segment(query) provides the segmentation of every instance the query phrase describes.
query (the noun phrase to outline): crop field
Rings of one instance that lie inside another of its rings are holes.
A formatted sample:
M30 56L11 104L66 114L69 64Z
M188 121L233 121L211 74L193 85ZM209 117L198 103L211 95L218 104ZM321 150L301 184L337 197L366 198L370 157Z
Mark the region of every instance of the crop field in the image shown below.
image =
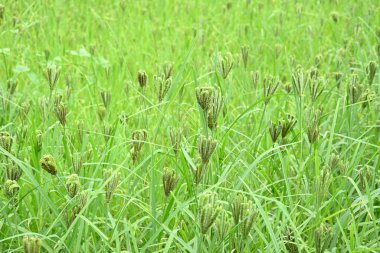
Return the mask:
M9 253L149 252L308 253L380 252L380 5L378 0L219 0L163 0L151 1L113 0L66 0L3 0L0 6L0 252Z

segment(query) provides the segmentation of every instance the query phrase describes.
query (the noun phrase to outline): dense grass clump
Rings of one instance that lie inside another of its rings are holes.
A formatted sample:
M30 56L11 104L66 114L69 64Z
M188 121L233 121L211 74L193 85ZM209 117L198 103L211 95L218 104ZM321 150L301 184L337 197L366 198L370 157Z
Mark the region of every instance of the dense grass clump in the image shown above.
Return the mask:
M240 1L127 1L5 1L0 4L0 252L278 252L380 252L380 79L379 70L380 48L380 6L377 1L288 1L284 0Z

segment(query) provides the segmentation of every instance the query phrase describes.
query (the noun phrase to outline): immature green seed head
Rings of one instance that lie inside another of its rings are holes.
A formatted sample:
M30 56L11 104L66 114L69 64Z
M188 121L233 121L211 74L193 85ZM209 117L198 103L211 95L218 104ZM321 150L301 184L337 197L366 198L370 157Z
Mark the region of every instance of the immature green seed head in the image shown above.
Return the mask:
M207 117L208 123L208 127L212 130L216 129L216 128L218 124L218 118L223 106L224 99L222 98L221 93L219 89L215 89L214 92L213 96L212 96L210 105L208 110Z
M310 125L309 126L307 132L308 139L311 144L313 144L317 142L318 141L320 132L319 131L319 126L318 126L314 124Z
M221 74L223 79L226 79L231 71L234 64L234 61L233 56L231 53L227 53L227 54L223 56L219 56L219 70Z
M362 190L364 190L366 189L366 185L371 183L372 179L372 171L370 167L368 166L363 166L359 171L359 182Z
M21 143L25 142L29 128L27 124L23 124L19 126L18 125L16 135L18 140L19 140L20 144Z
M321 223L321 225L316 229L315 234L315 245L316 251L317 253L321 253L325 252L325 250L329 248L330 245L333 238L333 233L331 227L328 223Z
M276 52L275 54L276 58L279 58L284 49L284 46L281 44L276 44L275 47L275 52Z
M178 177L175 171L176 170L174 170L170 168L164 168L164 173L162 179L163 183L164 191L166 197L169 197L170 193L173 191L176 186L178 181Z
M270 123L269 132L273 143L276 143L278 139L282 132L282 125L280 121L277 124L273 122Z
M40 130L36 130L34 144L35 150L38 152L42 150L43 140L43 132Z
M112 125L108 123L105 123L103 126L103 134L106 142L108 142L108 141L114 134L114 129Z
M143 146L147 139L147 131L144 129L140 130L137 130L132 133L133 148L132 159L134 164L137 162L140 156L140 153Z
M129 118L128 114L127 113L123 111L124 112L121 112L119 116L119 120L122 125L127 126Z
M312 67L309 71L309 78L313 80L314 78L314 80L318 78L319 76L319 72L318 68L314 67Z
M148 80L146 72L144 70L140 70L138 73L138 81L141 88L142 88L146 87L147 83L147 78Z
M335 71L334 76L336 83L336 85L339 90L340 87L340 83L341 85L343 74L340 72L336 72Z
M22 103L19 111L19 115L22 121L26 119L29 113L30 109L30 102L28 101Z
M318 187L317 191L319 200L322 201L326 196L328 192L330 184L331 184L332 180L332 176L330 167L326 166L325 166L320 170L320 174L318 180Z
M106 202L109 203L110 203L117 188L119 184L120 176L120 172L113 170L107 170L104 175L105 188L106 196Z
M218 203L217 202L217 198L216 193L207 193L201 197L199 205L200 215L200 225L202 234L206 234L209 229L214 223L221 209Z
M315 102L320 95L321 95L324 90L324 79L322 78L314 78L316 79L312 79L311 78L309 87L310 93L310 97L311 95L312 102Z
M192 168L192 170L194 177L195 184L197 185L202 181L203 177L205 174L207 170L207 164L205 164L198 158L195 163L196 165L196 167L194 168Z
M67 115L68 111L67 110L67 106L63 103L61 102L56 106L55 111L56 115L59 121L63 127L65 127L67 120Z
M80 143L83 143L83 137L85 133L85 129L83 120L78 120L77 122L76 120L77 135Z
M361 86L359 83L358 85L355 76L357 75L355 75L351 83L348 88L348 93L349 99L352 105L358 102L361 97L363 90L362 84Z
M246 46L242 46L241 49L241 53L245 69L246 68L247 68L248 61L249 51L249 47L245 45Z
M316 143L318 141L320 132L319 131L319 127L320 119L322 115L322 109L318 109L316 110L312 109L308 114L308 119L307 134L309 142L312 144Z
M66 183L66 188L68 192L68 195L72 198L73 198L77 195L80 190L81 185L80 183L79 176L76 174L71 174Z
M332 156L331 154L329 165L331 169L337 168L341 161L340 156L338 154L334 153L332 153Z
M251 81L253 85L254 88L257 89L259 83L260 77L259 71L254 71L256 72L251 71L250 73Z
M341 175L346 175L347 172L349 167L349 163L345 161L341 161L338 166L339 171Z
M295 91L298 96L303 96L305 88L307 87L308 81L307 74L306 76L303 69L301 66L297 66L296 70L295 71L292 76L292 84Z
M19 180L21 176L23 171L22 170L18 165L14 163L11 163L7 165L6 170L6 175L8 180L12 180L17 181Z
M5 150L8 152L11 152L13 141L13 139L11 135L7 132L0 132L0 146Z
M84 156L79 152L75 152L72 156L72 165L75 173L78 174L79 174L80 171L83 165L84 160Z
M296 118L293 115L287 114L287 117L279 122L281 122L281 132L282 138L286 138L287 135L292 131L294 127L297 122Z
M362 108L364 109L370 106L368 105L375 99L376 95L372 89L367 89L361 94Z
M372 62L369 62L366 68L366 72L369 85L371 86L373 82L374 78L376 74L377 69L377 65L375 61L370 61Z
M125 95L129 96L127 95L129 95L130 87L133 87L133 82L132 80L128 80L124 82L124 91Z
M12 206L17 208L19 199L19 195L20 187L16 181L14 180L6 180L3 187L4 192L5 196L10 200L11 207Z
M318 54L317 56L316 54L315 61L314 59L316 67L319 68L321 64L323 59L323 55L322 54Z
M89 196L88 191L82 191L81 193L80 191L79 200L79 205L80 209L84 208L86 205L88 201Z
M210 106L212 98L213 97L215 88L213 86L210 86L206 87L197 87L196 90L196 96L199 106L206 112L207 112Z
M264 86L263 91L263 95L265 99L265 104L268 104L271 98L274 94L277 89L281 83L281 82L273 77L273 76L270 75L265 78L264 77L263 86Z
M52 155L48 154L45 154L40 160L40 164L41 168L48 172L49 173L53 175L56 175L57 173L57 166L55 161Z
M102 93L100 93L103 104L106 109L108 109L111 101L112 95L110 91L104 91L106 90L102 91L100 92Z
M17 195L20 188L20 187L15 180L9 180L9 179L5 181L4 186L4 194L9 198L11 198Z
M56 108L59 104L63 102L63 95L59 93L55 93L54 96L54 105Z
M299 250L294 237L293 232L292 230L288 228L284 237L284 240L285 246L289 253L298 253L299 251Z
M147 139L147 135L148 135L147 131L144 129L140 129L142 130L137 130L132 133L132 137L134 150L139 151L140 151Z
M292 84L289 82L285 82L284 84L283 82L283 87L286 92L289 93L292 91Z
M24 253L40 253L41 251L41 243L42 243L40 238L33 236L24 236L23 241L23 243Z
M231 209L232 215L235 225L238 225L242 217L243 213L243 203L245 203L247 202L247 198L242 194L239 193L233 200L232 202Z
M162 72L165 80L169 79L170 78L171 78L173 70L173 64L171 62L167 62L163 64L162 68Z
M183 133L182 129L171 129L170 132L170 137L173 150L176 155L177 155L181 147L181 145Z
M53 91L59 79L61 71L61 67L58 67L54 64L49 64L46 69L46 77L48 81L49 86L51 91Z
M9 79L7 82L8 93L11 97L15 92L16 90L18 85L18 81L14 79Z
M97 113L100 120L101 121L103 121L105 119L107 111L106 107L102 105L101 104L98 108Z
M220 208L220 213L216 219L215 224L217 234L220 240L224 240L224 239L231 231L232 226L233 224L232 220L228 217L228 213L225 210L221 209Z
M359 76L356 74L352 74L351 77L351 85L354 85L352 86L357 85L359 84Z
M251 230L257 215L254 209L253 208L253 203L250 201L247 202L242 204L241 228L242 238L245 239L247 238Z
M155 77L155 86L157 87L158 99L159 103L160 101L161 103L167 94L171 86L172 82L172 81L171 77L167 78L163 75L162 77Z
M198 143L198 151L201 157L202 161L202 163L206 165L209 161L216 147L217 143L218 142L210 137L201 136Z

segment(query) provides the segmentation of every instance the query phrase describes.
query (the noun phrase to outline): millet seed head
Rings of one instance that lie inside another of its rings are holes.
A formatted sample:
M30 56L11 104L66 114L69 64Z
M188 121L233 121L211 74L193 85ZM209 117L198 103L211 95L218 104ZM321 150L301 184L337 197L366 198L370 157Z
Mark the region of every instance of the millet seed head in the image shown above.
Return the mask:
M282 125L280 120L278 123L271 122L270 124L269 131L271 138L273 143L276 143L278 139L282 132Z
M102 91L100 92L102 93L100 93L103 104L106 109L108 109L111 102L112 95L110 91L106 90Z
M7 179L17 181L19 180L23 172L21 168L16 164L15 163L11 163L6 166L6 175Z
M18 85L18 81L14 79L9 79L7 82L8 93L11 97L15 92L16 90Z
M218 60L219 66L219 70L221 74L223 79L226 79L231 71L234 64L234 58L232 54L230 53L225 54L227 55L222 56L220 55Z
M12 180L6 180L3 186L5 188L3 188L5 196L11 201L9 202L11 206L17 209L19 200L19 195L20 187L17 182L18 181Z
M282 120L281 121L281 134L282 138L286 138L286 137L290 131L291 132L295 126L297 122L296 118L293 115L287 114L286 118Z
M221 93L219 89L215 89L214 91L214 95L212 97L210 105L208 110L207 117L208 123L208 127L212 130L216 129L216 128L218 124L218 118L223 106L223 103L224 101L221 95Z
M64 127L66 126L67 119L67 115L68 111L67 110L67 106L62 102L61 102L56 106L55 111L56 115L61 125Z
M210 137L201 136L199 139L198 144L198 151L201 157L202 161L203 164L207 165L216 147L217 143L218 142Z
M249 48L246 44L245 46L242 46L241 49L241 53L245 69L246 68L247 68L249 53Z
M42 243L40 238L33 236L24 236L23 239L23 243L24 253L40 253L41 251L41 245Z
M165 80L169 79L170 78L171 78L173 70L173 63L169 62L167 62L163 64L162 68L162 72Z
M369 85L371 86L374 80L374 78L376 74L377 69L377 65L375 61L370 61L367 66L366 68L366 72Z
M183 134L183 130L181 129L174 129L174 128L170 130L170 137L173 150L176 155L177 155L179 151L180 151Z
M242 208L241 225L241 230L242 238L245 239L247 238L251 230L256 219L257 214L256 213L253 207L253 203L250 201L249 201L242 204Z
M263 95L265 99L265 104L268 104L271 98L274 94L277 89L281 83L278 79L273 77L273 76L270 75L265 78L264 77L263 86Z
M139 130L137 130L132 133L132 137L134 150L140 151L145 142L146 142L148 133L147 134L147 130L143 129Z
M216 193L211 192L201 196L200 201L198 206L200 211L200 225L202 234L206 234L209 229L214 223L217 217L221 210L220 206L217 202L217 197Z
M164 167L164 173L162 179L163 183L164 191L166 197L169 197L170 193L173 191L176 186L179 179L177 175L175 170L166 167L165 169Z
M155 85L157 89L158 99L159 103L160 101L161 103L167 94L171 86L172 82L172 81L171 77L167 78L163 75L162 77L155 77Z
M320 253L325 252L325 250L329 248L330 245L333 238L333 232L330 225L327 223L324 222L320 224L320 226L316 229L315 234L315 244L316 252Z
M215 88L212 86L208 86L206 87L197 87L196 90L196 95L197 101L199 105L203 110L203 111L207 112L210 106L214 92Z
M104 175L105 188L106 196L106 202L109 203L110 203L117 188L119 184L120 178L120 173L119 171L111 170L107 170Z
M104 105L100 105L98 108L97 113L100 120L100 121L104 121L105 117L106 117L107 111L106 107Z
M235 225L238 225L242 217L243 213L243 203L245 203L247 202L247 198L242 194L239 193L233 200L231 206L231 211L232 215Z
M46 77L48 81L49 86L51 91L53 91L59 79L61 71L61 67L57 67L55 64L51 63L50 65L49 63L46 69Z
M45 154L40 160L40 164L41 168L48 172L49 173L53 175L56 175L57 173L57 166L55 161L52 155L48 154Z
M5 150L10 153L12 148L13 140L13 139L9 132L0 132L0 146Z
M141 88L142 88L146 87L147 83L147 78L148 80L147 74L144 70L140 70L138 73L138 81Z
M73 174L71 175L70 175L66 183L66 187L68 194L71 198L73 198L77 195L80 190L81 185L80 182L79 177L77 174Z

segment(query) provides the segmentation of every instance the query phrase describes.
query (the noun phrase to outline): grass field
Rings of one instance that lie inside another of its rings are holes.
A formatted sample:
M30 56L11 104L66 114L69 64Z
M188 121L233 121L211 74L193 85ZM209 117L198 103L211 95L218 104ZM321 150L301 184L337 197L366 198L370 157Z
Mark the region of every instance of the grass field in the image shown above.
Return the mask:
M6 0L0 3L0 181L0 252L236 252L337 252L380 252L380 79L379 75L380 43L380 6L377 0L344 1L340 0L185 1L171 0L145 1L61 1L55 0L17 1Z

